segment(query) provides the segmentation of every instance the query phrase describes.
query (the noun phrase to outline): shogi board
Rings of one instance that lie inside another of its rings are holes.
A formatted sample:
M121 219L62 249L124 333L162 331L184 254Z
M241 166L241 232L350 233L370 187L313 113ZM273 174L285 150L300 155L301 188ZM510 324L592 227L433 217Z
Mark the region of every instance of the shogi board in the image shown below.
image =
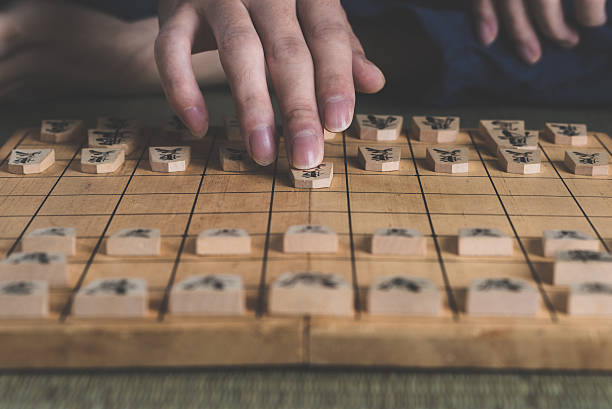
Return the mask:
M243 172L223 172L218 165L218 145L224 141L221 129L213 129L205 139L192 142L192 161L185 173L163 174L151 171L144 147L130 155L118 172L101 175L84 174L79 171L79 145L56 145L56 165L39 175L13 175L6 171L6 160L12 148L40 146L36 129L17 131L0 150L0 248L5 255L19 249L19 241L27 231L46 226L73 226L78 234L77 256L70 258L70 287L51 290L51 316L40 320L0 320L0 368L212 366L237 365L300 365L612 369L612 318L569 318L564 307L568 289L551 285L551 261L541 256L540 239L543 229L578 229L601 239L602 250L612 248L612 177L589 177L570 174L563 164L564 148L542 140L543 161L540 175L504 174L475 131L461 131L456 144L469 148L470 174L437 174L425 167L425 144L403 136L392 144L402 147L401 170L384 174L361 170L357 157L359 144L373 145L347 134L326 143L326 158L334 162L335 174L331 188L316 190L292 189L284 149L274 166ZM267 287L284 272L310 270L344 275L355 289L355 317L270 316L266 309ZM247 288L247 315L221 318L172 316L167 310L169 287L191 275L210 273L241 274ZM150 313L145 319L76 319L69 312L76 291L96 278L122 276L126 273L147 280L150 292ZM366 289L378 276L400 273L430 278L444 294L444 311L440 317L373 317L366 312ZM466 288L474 277L519 277L535 284L543 299L541 312L536 318L477 318L465 314ZM463 258L456 255L456 235L459 227L489 225L515 238L515 256L502 258ZM290 224L326 224L339 234L340 248L337 254L314 255L282 253L282 235ZM105 239L122 228L150 226L160 228L164 239L160 257L120 258L104 254ZM372 255L369 251L370 236L378 227L415 227L428 238L428 253L423 257ZM244 256L195 256L194 241L201 230L231 226L247 230L253 238L252 254ZM588 147L612 150L612 139L603 133L590 133ZM160 144L159 132L149 131L151 145Z

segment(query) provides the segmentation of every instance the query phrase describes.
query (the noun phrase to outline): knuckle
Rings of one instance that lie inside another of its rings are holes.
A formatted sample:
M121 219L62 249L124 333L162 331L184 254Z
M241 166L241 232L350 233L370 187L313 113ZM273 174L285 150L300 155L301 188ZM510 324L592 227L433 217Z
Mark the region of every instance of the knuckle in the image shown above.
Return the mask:
M293 123L298 122L300 123L308 121L318 121L318 117L316 113L310 104L303 103L299 103L291 106L284 115L285 119L288 123Z
M307 37L313 40L318 41L328 41L331 39L341 39L347 42L349 41L348 31L345 24L338 22L334 22L322 21L307 27L306 31Z
M269 58L271 62L282 61L290 61L298 59L309 58L309 52L303 40L296 36L284 36L274 41Z
M253 47L257 47L259 44L259 40L252 27L245 26L241 27L238 26L224 32L217 39L217 45L220 51L227 54L233 54L243 49L249 49Z

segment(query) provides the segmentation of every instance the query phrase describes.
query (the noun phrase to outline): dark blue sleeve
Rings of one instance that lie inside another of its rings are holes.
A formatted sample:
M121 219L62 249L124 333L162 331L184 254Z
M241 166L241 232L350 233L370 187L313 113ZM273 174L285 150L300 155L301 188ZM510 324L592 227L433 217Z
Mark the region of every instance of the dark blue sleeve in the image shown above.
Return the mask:
M476 39L469 9L437 9L414 5L409 2L386 1L346 0L344 4L348 12L364 16L382 12L385 7L399 7L409 10L418 17L426 33L439 48L443 62L443 76L426 97L426 102L443 105L472 101L487 96L504 100L559 105L592 105L612 102L612 25L608 24L600 28L580 29L581 43L570 51L543 40L543 57L539 63L529 66L518 59L514 51L503 36L489 47L482 46ZM608 15L612 16L612 2L607 2Z

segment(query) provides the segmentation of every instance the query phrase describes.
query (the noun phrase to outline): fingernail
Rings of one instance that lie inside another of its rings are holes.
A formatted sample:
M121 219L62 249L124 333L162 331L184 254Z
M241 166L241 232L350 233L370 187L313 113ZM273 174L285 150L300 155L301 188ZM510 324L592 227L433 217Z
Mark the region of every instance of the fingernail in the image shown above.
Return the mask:
M189 129L194 136L202 137L206 132L207 128L204 114L200 108L194 106L188 108L183 111L183 118L186 122L185 124Z
M299 169L309 169L318 165L322 160L323 152L316 134L315 130L304 130L299 132L291 138L290 155L289 155L292 160L292 166Z
M325 128L332 132L340 132L345 130L351 122L353 107L351 102L346 100L343 96L334 96L327 99L325 106Z
M539 52L533 46L526 44L520 46L519 51L520 55L522 56L524 60L530 64L533 64L539 60L540 56Z
M265 125L254 128L249 137L249 144L251 157L255 162L262 166L266 166L270 164L274 161L276 152L275 153L276 147L274 136L274 131L272 127Z
M480 24L480 36L482 43L486 46L490 45L494 40L495 33L494 30L493 25L489 22L484 22Z

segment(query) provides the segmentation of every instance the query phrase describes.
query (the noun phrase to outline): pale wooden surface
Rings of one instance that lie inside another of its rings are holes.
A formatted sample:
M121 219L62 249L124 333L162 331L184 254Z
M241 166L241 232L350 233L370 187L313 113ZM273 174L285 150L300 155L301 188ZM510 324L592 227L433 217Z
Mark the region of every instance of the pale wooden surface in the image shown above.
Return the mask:
M357 161L357 146L365 143L349 135L326 142L326 158L333 162L337 172L330 189L307 191L291 188L283 145L277 165L244 173L221 171L216 146L223 139L218 128L202 141L192 142L192 161L186 172L172 175L152 173L142 146L112 175L87 175L78 170L79 145L56 146L57 163L41 177L17 176L0 169L3 223L0 247L6 254L23 232L50 225L74 225L80 238L76 256L70 260L70 287L51 292L51 317L38 321L13 321L0 325L0 338L5 345L14 345L10 354L0 354L1 367L70 367L261 364L295 364L553 368L612 368L610 319L569 319L564 310L566 289L550 284L550 260L541 257L540 238L543 230L560 227L580 229L602 237L602 246L612 246L611 178L580 177L569 173L562 163L565 149L541 140L545 160L541 174L526 176L504 174L475 133L460 132L457 143L469 149L470 171L468 175L439 175L424 167L426 144L402 137L393 143L402 147L401 170L383 175L362 170ZM298 269L342 274L356 290L357 315L353 318L269 317L266 310L266 288L284 272ZM181 318L166 314L167 292L173 282L201 273L241 273L247 292L247 315L237 318ZM144 320L86 320L67 315L73 291L97 278L125 275L125 270L135 277L146 278L150 289L150 315ZM364 290L380 275L407 271L429 278L445 292L444 310L439 318L373 318L366 313ZM536 285L545 302L539 317L492 319L468 317L464 312L465 289L473 278L504 276L526 279ZM100 251L106 237L123 228L142 226L145 221L160 227L164 240L161 256L133 260L108 257ZM455 237L458 228L476 225L495 227L515 238L514 257L466 259L456 256ZM339 233L340 250L334 255L284 255L280 243L287 226L299 223L325 224ZM246 229L253 238L253 252L248 256L198 258L192 249L197 234L205 228L231 226ZM416 227L428 237L428 254L422 257L374 256L368 252L369 237L378 227ZM17 132L0 151L3 159L14 145L41 146L35 129ZM589 137L589 146L611 148L612 139L597 132ZM152 129L146 134L158 143L158 130Z

